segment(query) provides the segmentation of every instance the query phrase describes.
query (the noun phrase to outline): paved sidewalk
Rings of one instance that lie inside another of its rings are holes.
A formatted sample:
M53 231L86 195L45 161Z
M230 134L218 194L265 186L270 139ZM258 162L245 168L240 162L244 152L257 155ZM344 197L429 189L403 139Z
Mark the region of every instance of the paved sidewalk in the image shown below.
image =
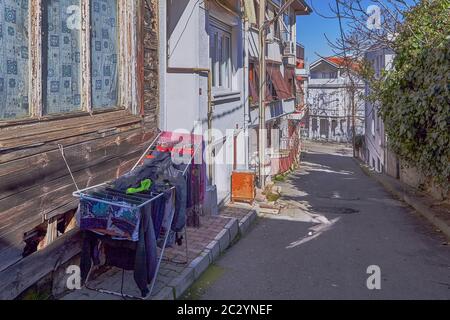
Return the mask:
M187 228L188 260L186 264L186 245L166 249L164 257L152 296L149 300L170 300L179 298L189 287L230 245L240 233L244 233L256 217L256 213L251 207L230 205L222 210L220 216L208 217L201 217L201 228ZM109 268L108 270L90 281L90 287L112 291L120 292L123 283L123 293L134 296L139 297L140 293L134 281L132 271L125 271L122 280L122 270L117 268ZM101 293L84 288L65 295L61 300L121 300L122 297Z
M382 185L389 192L399 199L403 201L413 208L424 217L450 239L450 209L446 207L439 202L398 180L384 174L377 173L369 168L363 163L357 160L356 160L364 172L368 175L372 177Z

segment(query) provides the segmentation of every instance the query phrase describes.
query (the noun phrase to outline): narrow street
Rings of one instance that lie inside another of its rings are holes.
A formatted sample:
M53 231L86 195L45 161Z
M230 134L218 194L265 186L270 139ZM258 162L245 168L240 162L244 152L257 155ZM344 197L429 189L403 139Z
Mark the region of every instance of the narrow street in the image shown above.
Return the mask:
M316 144L308 146L303 158L302 168L282 183L282 200L290 207L278 216L260 218L249 233L222 256L207 277L192 287L191 294L201 299L399 299L450 299L450 251L446 239L432 228L429 224L403 203L394 199L379 185L364 173L352 158L350 152L336 147ZM367 267L377 265L381 270L381 290L368 290L366 283L368 278Z

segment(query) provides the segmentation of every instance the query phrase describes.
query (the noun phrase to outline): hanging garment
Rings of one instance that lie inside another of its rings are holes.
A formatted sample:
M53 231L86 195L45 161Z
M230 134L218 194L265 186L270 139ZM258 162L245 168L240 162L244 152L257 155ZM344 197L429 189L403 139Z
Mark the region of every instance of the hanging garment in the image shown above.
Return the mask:
M121 204L129 206L129 204L118 202L116 206L82 198L81 198L79 207L80 223L79 225L81 230L95 230L107 234L118 237L137 241L139 236L139 224L141 212L139 209L130 209L118 206Z
M160 233L164 220L165 210L167 199L170 196L164 196L159 198L152 202L152 217L154 225L155 233L157 240L159 237Z
M144 179L146 180L141 181L141 184L139 188L128 188L126 192L128 195L133 194L145 192L150 190L151 187L153 182L149 179Z
M206 165L203 160L201 164L194 163L190 165L187 169L186 173L187 187L187 225L191 227L200 227L200 216L202 215L203 209L204 198L206 191Z
M80 264L82 281L85 281L94 261L94 265L98 265L99 261L98 256L98 250L94 249L98 247L99 240L105 244L106 263L110 266L115 266L127 270L134 270L134 279L143 297L147 296L149 292L148 286L154 278L157 266L157 255L156 238L154 226L152 218L151 204L142 209L141 220L139 230L139 241L118 241L108 236L88 231L83 231L83 241L81 259Z
M145 159L143 165L118 179L114 183L114 187L121 191L125 191L129 188L138 186L141 181L145 179L151 179L154 184L152 191L162 188L166 189L168 184L174 186L176 189L176 208L174 220L171 228L176 232L182 231L186 223L187 186L186 179L181 171L176 169L173 164L170 153L166 152L154 151L151 155L155 158L149 159Z
M166 235L168 231L169 233L166 245L167 247L171 247L173 246L175 242L175 238L173 235L176 233L171 230L166 230L168 229L164 226L169 226L170 224L170 219L174 216L175 210L175 195L171 193L170 197L168 197L164 207L164 212L163 219L160 230L159 231L158 244L157 242L158 247L163 248Z

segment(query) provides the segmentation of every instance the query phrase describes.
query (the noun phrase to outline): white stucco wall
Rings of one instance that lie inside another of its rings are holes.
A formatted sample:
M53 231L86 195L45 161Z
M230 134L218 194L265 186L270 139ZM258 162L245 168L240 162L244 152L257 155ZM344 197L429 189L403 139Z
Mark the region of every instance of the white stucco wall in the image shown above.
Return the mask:
M366 129L365 140L366 144L365 159L366 163L379 172L385 171L386 167L386 139L385 135L384 124L378 112L378 106L366 101L365 106L365 125ZM388 70L391 68L394 56L389 50L383 49L379 49L377 50L366 52L365 58L369 61L371 61L375 72L375 74L380 74L383 69ZM370 93L370 88L366 85L366 94ZM376 63L376 58L380 59L378 63Z
M232 73L230 92L218 94L213 90L213 118L212 127L221 132L222 136L218 135L213 143L217 148L217 156L232 160L214 164L214 182L217 186L219 203L228 200L230 192L230 181L233 165L234 134L244 127L245 121L245 99L247 82L244 78L244 54L242 20L238 17L232 15L210 2L206 3L192 0L167 1L167 66L169 71L173 68L210 68L209 35L210 15L231 27ZM175 73L162 70L165 83L164 94L164 129L169 130L183 129L203 133L208 129L208 79L206 74L188 73ZM246 147L241 144L237 146L238 156L245 153ZM228 132L229 136L224 139Z

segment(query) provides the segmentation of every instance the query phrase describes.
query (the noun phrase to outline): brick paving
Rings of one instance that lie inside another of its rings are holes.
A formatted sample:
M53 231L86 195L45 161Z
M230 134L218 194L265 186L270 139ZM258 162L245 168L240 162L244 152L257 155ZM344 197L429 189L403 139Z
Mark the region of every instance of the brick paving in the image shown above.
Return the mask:
M210 217L201 217L200 228L187 228L187 250L188 258L186 262L186 242L182 241L184 245L166 249L154 289L150 299L169 299L180 296L190 285L209 265L229 244L238 233L238 222L244 220L252 211L251 206L230 205L221 210L221 215ZM132 271L127 271L123 273L121 269L111 267L90 281L90 288L102 289L110 291L121 292L122 282L123 280L123 293L131 296L140 297L140 293L134 281ZM68 293L61 299L65 300L121 300L123 297L102 293L85 288ZM223 237L224 233L228 237Z
M250 205L237 203L235 204L230 204L224 208L221 212L221 216L235 218L240 221L254 208Z

